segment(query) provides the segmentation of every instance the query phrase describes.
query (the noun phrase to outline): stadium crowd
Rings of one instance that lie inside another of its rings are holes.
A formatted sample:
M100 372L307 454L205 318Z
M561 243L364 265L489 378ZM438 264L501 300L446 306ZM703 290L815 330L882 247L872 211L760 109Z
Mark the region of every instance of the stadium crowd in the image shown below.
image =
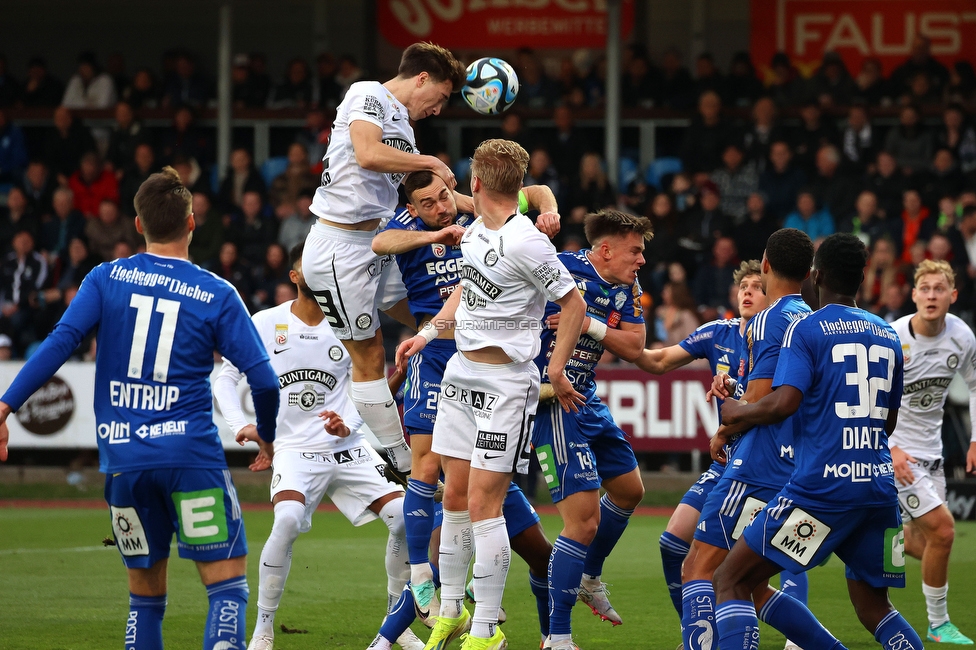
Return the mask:
M524 184L546 184L557 196L563 221L556 248L570 250L585 247L582 224L585 213L613 205L651 218L655 230L640 277L648 310L648 341L675 345L702 322L735 312L732 275L741 260L761 257L768 234L783 226L800 228L817 241L834 232L854 232L872 251L859 303L890 321L905 313L914 268L922 259L947 260L956 271L961 295L952 310L972 325L976 299L976 73L968 60L947 68L930 56L928 39L919 36L910 57L886 79L874 59L852 74L838 55L828 52L818 70L805 79L782 52L772 58L768 79L761 80L746 52L735 55L728 74L721 74L710 55L700 55L690 73L677 50L668 50L656 63L639 44L626 47L622 65L623 105L636 108L666 107L685 112L693 119L670 154L614 186L606 176L601 139L573 122L579 110L603 106L606 65L586 49L559 61L552 76L537 53L523 48L514 59L521 86L517 107L505 114L491 134L520 142L532 155ZM87 272L100 262L132 254L144 246L133 225L133 198L142 181L165 164L173 165L192 192L197 227L189 250L194 261L233 283L252 312L294 298L285 252L304 238L315 219L310 209L329 135L329 115L352 82L369 77L350 56L319 55L313 72L301 57L290 60L281 79L273 80L263 54L237 55L233 61L233 100L236 108L301 109L308 115L277 171L255 163L249 146L234 146L228 170L216 170L213 132L196 124L198 112L214 104L214 84L188 52L165 54L161 74L144 67L128 75L121 55L110 55L103 69L94 55L83 52L66 86L53 76L42 58L31 59L25 79L18 79L0 58L0 358L24 358L43 339L63 313ZM53 108L51 125L44 130L20 128L9 112L23 108ZM113 108L116 124L110 129L88 128L74 111ZM138 117L143 109L168 109L173 123L167 129L147 129ZM548 109L555 128L528 127L521 109ZM880 106L897 113L897 124L885 128L875 116ZM427 145L429 131L418 129L421 150L436 151ZM456 170L464 167L440 154Z

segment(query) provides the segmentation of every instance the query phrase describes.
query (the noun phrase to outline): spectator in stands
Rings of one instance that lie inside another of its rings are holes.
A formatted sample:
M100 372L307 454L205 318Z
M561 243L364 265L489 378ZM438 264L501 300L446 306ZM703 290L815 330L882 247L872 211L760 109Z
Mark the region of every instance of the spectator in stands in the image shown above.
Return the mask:
M864 190L859 194L855 204L855 210L839 221L839 231L852 233L860 238L868 249L871 249L876 241L883 238L892 241L899 241L902 233L902 223L900 219L894 218L886 218L880 214L876 195L869 190Z
M728 299L729 295L728 287L733 283L733 273L738 267L737 249L734 240L728 237L721 237L716 239L712 247L710 260L708 264L699 268L696 272L693 282L693 293L697 306L700 319L703 323L714 320L727 311L729 307Z
M659 73L652 65L644 53L640 53L632 56L624 69L621 87L621 99L623 106L649 108L655 105L656 91L660 86ZM571 62L568 69L573 70Z
M766 169L770 147L773 142L784 138L783 129L778 125L776 105L770 97L761 97L754 104L752 110L752 122L743 135L743 142L744 150L747 160L754 162L760 173Z
M212 96L212 85L205 75L197 71L194 58L189 53L183 52L177 55L175 66L175 75L168 81L162 97L162 106L167 108L185 106L200 108L205 107Z
M876 310L883 300L885 287L894 285L900 289L905 283L905 279L896 262L897 256L897 251L894 241L882 237L874 242L866 268L858 299L859 304L863 304L867 309ZM903 292L899 298L902 302L906 296ZM896 306L902 306L899 301Z
M520 48L516 55L516 68L520 86L519 92L521 105L528 108L548 108L553 106L558 98L558 86L546 75L541 63L532 48Z
M255 82L251 74L249 58L247 54L240 53L234 56L231 74L232 86L232 102L236 108L262 108L266 106L268 97L261 84Z
M301 193L296 200L294 212L281 221L278 236L278 242L284 247L286 251L290 251L297 244L305 241L306 237L312 226L316 221L316 217L310 210L313 193Z
M791 62L788 55L783 52L778 52L771 58L770 67L772 74L772 79L767 88L769 94L778 106L796 106L802 101L804 92L803 81L798 72Z
M29 162L20 187L22 188L33 212L38 218L51 212L52 196L57 183L55 179L49 171L47 166L42 160L34 159Z
M516 110L509 110L503 115L498 137L516 142L523 146L526 150L531 152L533 149L542 145L538 143L538 139L529 129L525 128L523 117L520 111ZM571 113L567 107L568 114L572 122Z
M85 240L78 238L74 238L69 243L67 255L58 258L50 267L50 286L41 293L44 299L40 302L54 302L61 299L63 292L70 287L78 287L87 274L99 263L113 259L113 257L93 259ZM39 335L49 331L47 328L39 328ZM112 250L108 250L111 256Z
M695 100L694 89L694 83L688 70L683 64L681 53L677 49L672 47L665 51L662 61L662 85L660 93L662 105L677 109L691 108Z
M618 197L618 206L623 209L637 215L642 215L646 213L650 207L651 200L655 194L655 190L648 184L642 175L638 173L634 177L627 185L626 192L622 194Z
M7 198L7 205L0 209L0 256L5 255L12 243L13 237L18 231L28 231L36 241L39 229L39 223L35 214L31 211L31 207L24 192L20 187L15 185L9 191Z
M262 100L260 105L264 106L272 90L272 81L270 75L267 70L267 60L264 53L257 52L253 52L248 55L249 67L249 77L252 87L251 94L255 99L261 96Z
M899 114L899 125L890 129L887 135L884 148L893 155L897 164L902 170L905 175L911 175L915 172L926 168L931 160L933 144L931 135L920 122L920 111L916 105L908 105L901 108Z
M920 107L941 105L942 101L942 93L933 88L930 83L928 75L922 72L918 72L911 79L909 83L909 92L902 95L899 99L899 103L904 104L914 104Z
M41 226L41 237L39 243L39 247L46 255L49 262L53 262L57 257L65 253L72 238L83 238L86 222L81 213L74 208L74 195L71 189L64 187L59 187L53 194L52 205L53 209L52 214L43 216Z
M280 305L291 300L295 300L297 297L296 285L290 281L280 283L275 287L274 300L274 306Z
M840 143L842 159L841 166L842 173L856 177L861 177L866 173L868 166L873 164L880 146L881 137L874 129L868 117L866 107L861 104L852 104L848 111L847 123L840 137Z
M13 341L7 334L0 333L0 361L10 361L13 357L13 349L12 351ZM2 325L4 319L0 318L0 325Z
M48 132L46 141L44 158L48 166L57 175L59 184L67 184L67 179L77 168L83 153L97 149L95 143L89 130L77 121L69 108L62 106L56 109L53 114L53 121L54 129Z
M744 51L734 53L731 64L730 73L727 79L727 87L728 101L731 106L743 108L753 106L765 91L763 86L756 74L755 69L748 52Z
M903 228L901 244L901 262L908 264L913 263L911 248L918 241L926 242L935 231L937 226L936 219L932 218L930 209L923 205L919 192L910 188L903 193L903 203L902 220Z
M882 291L882 300L877 303L873 311L886 322L891 323L906 315L910 312L905 309L907 292L901 284L891 283L885 285Z
M34 250L34 240L30 232L20 231L14 236L11 252L6 255L0 268L0 317L8 323L3 329L9 331L17 349L21 352L35 339L33 323L34 311L31 305L37 294L43 287L48 275L48 265L45 257Z
M122 91L122 100L127 103L135 110L143 108L158 108L160 91L154 73L148 68L140 68L135 73L130 84Z
M935 141L937 147L949 148L959 165L960 171L964 174L973 174L976 170L976 128L966 115L964 108L959 103L951 103L943 110L943 122L936 134Z
M157 171L157 167L155 163L155 156L152 146L144 141L135 146L132 162L124 168L122 178L119 185L119 205L121 213L128 217L135 217L134 197L141 185L153 173ZM194 238L198 237L200 233L195 233Z
M316 173L320 173L322 169L321 165L328 145L331 129L323 111L319 109L313 109L306 114L305 127L297 134L295 141L303 145L308 152L308 156L311 167Z
M894 156L886 151L880 151L877 157L875 172L868 174L865 184L866 188L874 192L878 200L879 209L880 213L889 218L899 218L901 214L901 206L904 192L907 187L907 179L898 168Z
M97 218L88 220L85 229L85 236L92 251L101 261L111 261L115 245L120 241L124 241L134 248L139 238L132 219L122 217L117 204L111 200L105 199L99 205Z
M174 113L172 127L162 133L159 143L159 151L162 164L173 164L178 157L193 158L202 166L207 166L213 159L212 143L204 132L196 127L194 123L195 118L193 110L188 106L184 105L179 107Z
M747 213L746 205L748 197L759 190L759 175L756 169L756 164L752 161L746 161L740 144L736 142L727 143L722 155L722 165L711 174L711 181L718 186L721 198L720 207L721 211L733 218L736 225L744 220Z
M79 168L70 178L68 184L74 195L74 207L88 219L94 218L98 214L100 203L104 200L109 200L117 204L119 200L118 182L114 174L103 167L101 160L96 152L90 151L82 156Z
M584 213L596 212L604 208L611 207L616 204L616 194L606 175L600 153L590 152L583 155L580 161L578 173L570 190L569 204L574 213L582 209Z
M766 208L764 194L757 192L749 196L747 202L747 215L744 221L736 226L734 231L736 246L741 260L761 259L769 236L779 228L779 223L771 216Z
M36 56L31 58L28 64L27 79L24 85L21 101L26 107L53 107L60 105L64 92L64 88L60 81L49 74L46 59Z
M263 264L255 267L252 274L254 290L253 303L258 310L264 309L274 306L275 302L276 286L281 283L288 283L290 267L287 262L288 256L284 248L279 243L271 243L266 249Z
M653 197L648 216L652 223L654 236L646 245L644 256L647 262L639 272L639 278L646 291L651 291L654 296L659 297L661 288L666 280L668 265L678 259L678 240L681 235L681 225L677 214L674 210L671 197L668 193L662 192Z
M840 151L833 145L824 145L815 154L816 173L809 182L817 204L832 214L838 217L848 214L853 210L856 199L860 189L859 184L851 175L843 173L840 168Z
M225 230L222 215L212 207L210 196L207 192L196 191L192 195L192 209L196 225L189 248L190 257L193 262L206 268L211 268L217 260L222 245L225 239Z
M11 107L20 100L21 92L21 86L17 79L10 74L6 57L4 54L0 53L0 108Z
M306 109L312 106L314 98L312 81L307 62L303 59L295 57L289 61L284 80L279 84L275 86L268 100L268 107L273 109L288 108L295 108Z
M827 237L835 232L835 226L833 217L827 208L823 207L819 211L814 194L810 189L805 189L798 194L796 210L788 215L783 224L783 228L795 228L803 231L814 241Z
M964 180L951 151L947 148L939 148L935 152L930 166L916 174L915 185L922 197L923 203L931 208L935 208L942 197L959 195L964 185Z
M19 126L9 121L6 110L0 107L0 185L14 183L20 179L28 163L28 153L24 135Z
M125 72L125 64L123 56L120 52L113 52L107 57L105 69L106 73L112 78L115 89L119 93L129 85L130 81Z
M288 166L285 171L273 180L269 192L269 200L273 208L277 208L283 204L294 204L299 196L304 193L313 193L319 187L319 179L312 173L308 160L308 153L302 144L296 142L290 145L288 151Z
M891 103L891 97L890 84L884 79L880 61L874 57L863 59L860 71L855 80L856 87L853 92L853 98L871 106L885 106Z
M670 191L675 212L684 220L685 215L698 207L698 200L697 191L692 181L691 175L686 172L679 172L674 175L671 181L670 187Z
M693 174L708 175L721 164L722 153L726 145L732 140L734 133L730 124L721 117L722 102L719 94L714 91L706 91L700 96L698 106L698 115L693 118L690 127L686 129L680 155L685 170Z
M680 282L668 282L662 289L662 304L655 309L654 330L655 338L666 346L677 345L697 329L700 323L697 315L695 303L687 284Z
M557 170L563 178L572 178L578 171L583 154L590 150L590 143L584 134L575 127L572 113L570 107L560 106L553 111L553 118L556 128L556 134L549 142L547 148Z
M919 73L925 74L934 90L941 95L948 81L949 75L948 70L931 56L931 41L929 37L918 33L913 39L911 55L908 60L893 72L891 79L895 94L900 96L910 91L910 84L913 78Z
M191 193L196 192L205 192L209 194L212 192L210 179L205 176L200 166L195 158L187 158L181 155L174 158L171 165L177 172L184 186L190 189Z
M808 95L823 107L846 106L850 104L855 92L856 85L839 54L835 51L829 51L824 54L821 65L808 82Z
M683 231L678 241L679 249L679 258L689 277L693 277L695 271L706 263L716 238L732 236L733 226L731 218L720 210L721 196L718 187L709 180L702 184L700 201L696 207L689 210L683 219Z
M251 299L253 287L249 270L238 258L238 250L236 244L232 242L226 242L221 245L217 262L211 267L211 271L234 286L248 310L254 312Z
M354 57L349 54L342 54L338 61L338 67L335 80L340 89L340 101L350 86L356 82L363 78L364 72Z
M133 163L136 145L147 141L148 133L144 130L141 122L136 119L132 106L123 101L115 105L115 124L112 130L106 155L106 159L116 173L118 180L122 177L123 171Z
M714 92L724 101L728 92L727 83L724 77L720 72L715 64L713 56L710 52L704 52L697 57L695 64L694 94L699 97L706 92Z
M262 263L267 245L277 240L277 221L266 216L262 196L258 191L245 191L241 200L240 217L235 219L229 234L231 238L236 244L242 261L252 268L256 268Z
M262 201L266 191L265 183L260 173L255 167L249 150L243 147L237 147L231 152L230 161L230 166L218 192L217 200L219 209L226 213L239 212L242 206L243 195L247 192L256 192ZM247 257L242 250L242 256Z
M556 80L559 96L559 102L575 107L585 107L588 102L585 87L572 58L568 56L561 59L559 75ZM659 74L647 58L645 58L648 68L648 73ZM652 85L651 92L657 87Z
M325 108L335 108L341 100L342 89L336 81L338 67L335 57L330 53L326 52L318 55L316 59L316 105Z
M807 184L807 177L803 170L792 162L792 151L788 142L784 140L777 140L770 145L770 163L760 176L759 183L759 189L765 195L767 210L774 220L779 224L794 209L798 193Z
M963 208L961 216L957 227L966 257L968 261L966 272L966 276L971 279L976 279L976 205L971 205Z
M976 71L970 61L962 60L957 60L949 70L949 81L945 90L945 102L950 103L959 103L963 104L972 102L976 94Z
M816 173L816 153L822 146L835 143L840 139L832 121L823 119L821 108L817 102L806 102L800 110L801 125L794 135L793 142L793 150L795 163L799 166L811 177Z
M71 77L66 87L62 101L63 106L74 109L104 109L113 106L117 99L117 92L111 76L101 70L97 63L95 56L92 52L83 52L77 59L78 67L75 75Z
M557 204L564 205L563 187L558 173L551 160L549 153L544 147L539 146L532 149L523 185L529 186L534 185L546 185L553 193L557 200Z

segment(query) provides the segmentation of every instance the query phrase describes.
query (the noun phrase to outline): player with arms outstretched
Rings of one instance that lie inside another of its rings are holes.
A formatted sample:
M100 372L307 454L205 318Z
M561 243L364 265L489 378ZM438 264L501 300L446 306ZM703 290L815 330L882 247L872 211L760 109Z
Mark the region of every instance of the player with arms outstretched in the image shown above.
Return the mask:
M275 512L272 530L262 551L259 572L258 618L248 650L272 650L274 643L274 619L290 568L293 545L299 534L310 530L312 515L325 494L355 527L380 518L389 530L385 561L388 581L387 613L399 597L407 579L403 519L403 489L387 481L381 472L385 464L360 431L362 421L348 395L350 359L324 317L301 274L302 243L294 247L289 255L290 278L298 290L298 299L254 314L253 321L277 375L280 392L277 434L270 493ZM237 389L243 374L227 359L213 386L223 416L241 444L257 438L256 428L245 419ZM423 644L407 629L398 641L403 648L420 649ZM271 460L261 453L251 469L258 471L269 468Z
M845 562L849 593L858 618L884 649L922 649L921 639L888 600L888 589L905 585L904 546L888 439L898 419L903 383L902 347L896 332L879 317L856 307L854 298L862 281L868 252L856 235L836 234L826 238L817 250L812 279L823 308L795 323L786 331L770 394L751 404L728 399L723 406L723 423L772 424L794 417L795 468L788 482L749 525L715 574L719 647L748 649L759 648L759 628L754 601L749 598L774 574L784 569L798 573L818 565L832 552ZM802 629L807 638L802 647L833 650L844 648L803 605L794 602L783 632ZM761 609L777 608L787 597L771 597Z
M242 515L213 417L209 379L215 349L248 374L252 387L259 442L266 455L272 456L279 384L242 301L232 285L187 261L189 240L195 226L190 194L171 167L146 179L135 196L136 228L146 239L148 252L98 265L87 277L57 326L23 368L0 401L0 458L6 459L7 416L21 406L66 361L89 331L98 326L94 401L101 471L107 475L105 491L115 539L128 573L130 608L125 630L126 650L157 650L163 648L162 623L167 601L167 567L173 533L177 534L179 556L195 561L210 601L202 648L243 649L248 588L245 576L247 547Z
M923 260L916 269L912 297L918 311L891 324L900 337L905 360L905 383L898 423L889 440L902 515L905 522L905 551L921 561L922 589L925 598L929 622L927 639L934 642L969 645L973 642L950 622L947 609L948 563L955 533L953 516L946 505L946 490L941 432L949 384L957 371L966 379L970 392L970 416L976 441L976 337L966 323L947 311L957 297L954 272L946 261ZM976 443L970 445L967 457L967 471L976 470Z
M319 218L308 235L303 262L304 277L328 321L352 358L352 398L368 427L377 436L397 470L410 471L410 450L405 441L399 415L384 374L385 357L377 310L391 310L406 296L392 255L376 256L369 247L382 220L392 218L397 204L397 188L407 172L427 170L441 177L452 191L456 183L452 171L435 156L418 155L411 121L438 114L452 93L461 89L465 70L448 50L429 43L417 43L404 50L396 77L383 84L373 81L354 82L339 105L324 163L321 186L317 190L310 210Z

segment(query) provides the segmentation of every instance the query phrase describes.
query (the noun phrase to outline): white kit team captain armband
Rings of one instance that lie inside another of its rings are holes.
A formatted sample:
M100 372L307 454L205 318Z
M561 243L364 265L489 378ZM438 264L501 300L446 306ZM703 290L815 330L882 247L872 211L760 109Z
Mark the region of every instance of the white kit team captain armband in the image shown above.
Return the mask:
M429 343L438 336L439 332L437 328L429 321L419 330L418 334L425 339L426 342Z
M605 337L609 327L604 323L595 318L591 317L585 333L595 340L598 341L602 341Z

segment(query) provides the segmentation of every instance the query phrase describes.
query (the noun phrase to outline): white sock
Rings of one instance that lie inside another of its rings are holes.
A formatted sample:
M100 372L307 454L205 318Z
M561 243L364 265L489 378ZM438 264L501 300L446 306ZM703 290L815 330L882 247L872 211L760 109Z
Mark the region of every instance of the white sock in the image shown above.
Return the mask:
M590 588L596 588L600 586L601 580L601 575L594 576L589 574L583 573L581 577L581 585L589 589Z
M394 398L385 379L380 379L364 382L351 382L351 397L364 421L380 443L387 451L394 466L401 471L409 471L411 467L410 449L406 443L399 415Z
M449 511L445 509L443 513L443 520L439 550L439 563L441 583L441 602L440 617L456 618L460 615L465 595L465 584L469 567L474 551L472 528L468 511Z
M930 627L936 628L950 620L947 611L947 598L948 584L941 587L933 587L922 583L922 590L925 597L927 611Z
M379 516L388 527L389 533L385 559L385 563L388 580L388 613L398 600L410 576L403 512L403 498L399 497L387 503L380 511Z
M474 579L474 591L478 596L472 620L471 636L479 638L490 638L494 635L511 558L511 550L504 516L471 523L475 548Z
M377 634L372 643L368 646L367 650L392 650L392 643L388 640L384 638L381 634Z
M429 562L426 562L421 564L414 564L410 565L410 580L413 585L422 585L425 581L433 579L433 571Z
M274 521L272 529L260 556L259 579L258 614L253 635L273 635L274 617L282 596L284 585L290 569L293 544L300 532L300 528L305 516L305 505L297 501L285 500L274 505Z

